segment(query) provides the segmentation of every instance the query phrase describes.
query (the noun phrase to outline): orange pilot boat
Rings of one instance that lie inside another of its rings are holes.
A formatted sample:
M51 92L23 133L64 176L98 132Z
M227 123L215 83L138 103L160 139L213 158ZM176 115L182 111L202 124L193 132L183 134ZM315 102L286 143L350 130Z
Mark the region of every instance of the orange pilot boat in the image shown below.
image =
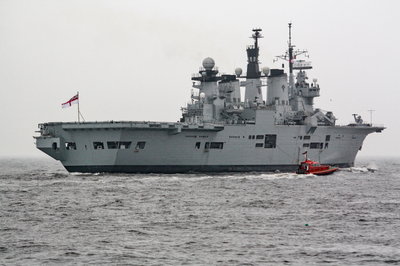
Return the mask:
M322 165L317 162L309 160L308 160L301 162L301 163L296 173L299 174L306 174L323 175L327 175L331 174L337 170L339 169L336 167L332 167L328 165Z
M327 175L331 174L337 170L339 169L337 167L333 167L329 165L322 165L318 162L310 160L307 159L307 154L305 151L306 156L305 161L301 162L297 171L295 172L298 174L306 174L323 175Z

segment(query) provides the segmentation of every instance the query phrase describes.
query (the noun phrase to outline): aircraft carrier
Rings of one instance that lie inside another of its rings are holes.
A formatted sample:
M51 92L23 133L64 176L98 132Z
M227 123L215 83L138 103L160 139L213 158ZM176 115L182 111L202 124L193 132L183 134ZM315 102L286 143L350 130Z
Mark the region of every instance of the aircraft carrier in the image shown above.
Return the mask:
M182 117L179 122L150 122L128 121L84 122L51 122L38 124L40 135L35 137L37 148L62 163L69 172L177 173L182 172L278 171L294 171L303 157L303 153L307 151L308 157L321 163L344 167L353 166L357 153L361 149L366 135L375 132L380 132L385 128L363 122L360 116L354 115L355 122L347 125L336 125L336 119L332 112L314 108L313 99L320 96L320 86L316 79L308 80L307 71L312 68L311 62L302 59L308 51L295 49L291 39L291 26L289 22L289 35L288 48L285 54L276 58L287 61L288 72L282 68L272 69L259 67L259 41L262 37L260 29L253 29L252 36L254 43L246 48L247 56L247 70L244 75L242 69L237 68L234 74L220 74L212 58L205 58L198 73L192 77L193 87L190 103L182 109ZM266 86L267 94L265 98L262 94L262 86ZM241 88L245 91L241 97Z

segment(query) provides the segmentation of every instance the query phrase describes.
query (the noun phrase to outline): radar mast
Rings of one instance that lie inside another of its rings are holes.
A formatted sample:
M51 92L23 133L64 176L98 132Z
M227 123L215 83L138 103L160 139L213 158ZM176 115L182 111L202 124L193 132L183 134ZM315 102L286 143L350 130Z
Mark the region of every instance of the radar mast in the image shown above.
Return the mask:
M263 37L260 32L261 31L263 30L259 28L251 30L254 32L251 38L253 38L255 41L255 48L258 49L258 40L259 38L263 38Z
M289 31L289 39L288 44L289 60L289 73L292 74L293 72L293 47L295 46L292 46L291 41L291 27L292 23L288 23Z
M276 57L273 61L275 62L279 60L280 59L286 61L288 61L289 65L289 78L290 96L294 95L293 94L294 81L293 70L299 70L310 69L312 68L311 63L304 60L298 60L297 57L304 54L304 56L308 58L309 57L308 52L307 50L299 50L301 49L294 50L295 46L295 45L292 44L292 36L291 32L292 26L292 22L288 23L288 49L285 53L285 54L277 56Z
M248 59L247 72L246 78L252 78L252 79L256 78L260 78L261 74L259 70L259 62L258 60L259 54L258 39L263 37L260 32L263 31L259 28L257 28L252 30L254 32L250 38L254 38L254 45L249 45L247 48L247 55Z

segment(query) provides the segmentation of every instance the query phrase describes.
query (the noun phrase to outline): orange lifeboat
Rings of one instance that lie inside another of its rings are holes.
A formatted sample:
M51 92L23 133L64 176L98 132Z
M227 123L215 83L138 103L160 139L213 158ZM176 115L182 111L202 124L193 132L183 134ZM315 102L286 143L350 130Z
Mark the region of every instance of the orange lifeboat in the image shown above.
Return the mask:
M310 160L306 159L305 161L301 162L297 171L295 172L298 174L306 174L323 175L327 175L331 174L337 170L339 169L336 167L332 167L328 165L321 165L320 163Z

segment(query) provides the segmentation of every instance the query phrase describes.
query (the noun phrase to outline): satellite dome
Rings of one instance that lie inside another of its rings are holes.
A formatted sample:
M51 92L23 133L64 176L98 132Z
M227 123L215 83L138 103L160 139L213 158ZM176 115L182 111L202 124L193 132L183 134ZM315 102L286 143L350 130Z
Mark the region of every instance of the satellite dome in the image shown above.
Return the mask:
M262 71L264 74L265 75L267 76L269 73L270 69L268 67L264 67L263 66Z
M314 83L317 83L318 80L315 78L313 80Z
M202 64L204 68L204 69L208 70L212 70L213 69L215 65L215 61L210 57L208 57L204 59L202 63Z
M203 92L201 92L199 96L201 98L199 99L204 99L205 97L205 93Z
M240 68L236 68L235 71L236 76L239 77L242 73L242 69Z

